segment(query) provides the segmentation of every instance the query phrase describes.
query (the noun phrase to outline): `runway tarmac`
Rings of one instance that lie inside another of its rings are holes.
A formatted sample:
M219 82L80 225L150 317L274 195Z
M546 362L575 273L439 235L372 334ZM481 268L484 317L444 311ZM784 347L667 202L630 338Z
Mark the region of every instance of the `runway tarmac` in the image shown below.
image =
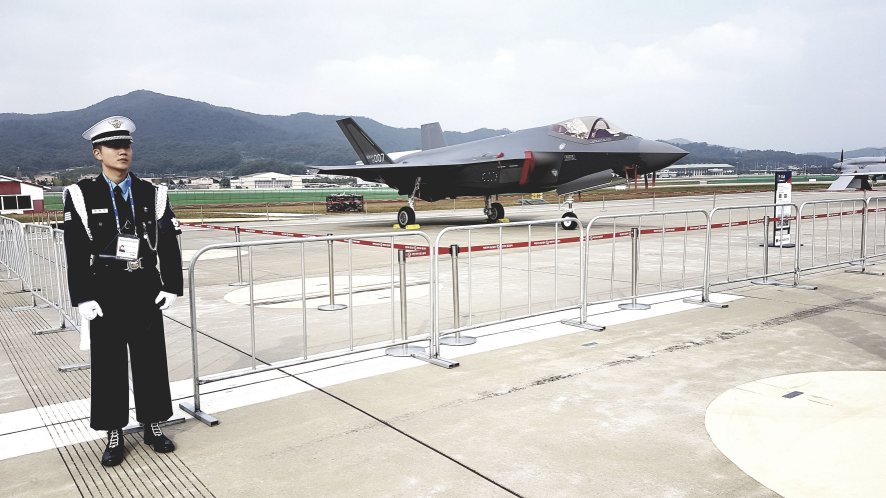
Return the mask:
M204 408L222 420L215 428L190 419L166 429L180 448L172 455L153 454L132 434L125 439L130 453L122 467L109 470L98 466L104 436L88 429L88 370L59 374L57 365L86 359L73 332L38 337L31 334L56 320L48 310L11 311L30 302L25 294L3 294L0 370L0 494L7 496L112 495L294 496L667 496L882 496L886 489L878 471L886 462L886 378L886 281L881 277L843 273L847 265L811 272L802 281L819 287L813 291L736 282L715 291L712 300L730 305L720 310L683 302L693 292L667 289L687 263L666 259L646 287L666 283L648 311L619 311L617 301L593 305L588 320L608 327L600 333L560 323L577 315L576 310L552 311L577 303L576 244L561 244L556 253L549 247L472 254L472 296L463 295L475 326L463 332L479 338L474 346L444 346L440 354L461 364L448 370L413 359L385 356L378 350L205 384ZM364 345L387 341L399 333L400 317L392 311L390 248L335 246L336 269L361 277L347 311L319 312L314 309L328 296L326 250L301 252L296 246L251 248L257 310L249 317L247 289L236 285L236 252L228 251L196 264L201 377L251 366L250 321L257 323L256 356L261 364L336 350L352 341ZM392 230L393 214L322 216L238 224L283 232L344 235ZM167 343L175 406L191 397L192 374L188 307L185 298L166 314ZM427 257L408 261L409 332L418 337L430 327ZM771 202L771 194L656 200L656 212ZM473 212L418 212L419 223L432 240L446 227L478 224L483 215ZM583 222L598 215L650 211L650 202L618 202L577 204L576 211ZM233 241L231 231L187 227L183 239L185 255L208 244ZM559 218L556 206L505 207L511 222ZM500 238L527 239L526 228L475 231L469 245L495 244ZM624 292L624 281L616 288L594 283L589 297ZM302 281L308 309L308 345L302 344ZM499 265L519 274L514 280L494 281ZM795 200L834 198L826 193L801 193ZM440 314L451 328L452 308L444 303ZM18 282L0 282L3 291L15 291ZM531 240L554 236L539 227ZM265 240L270 236L243 234L243 240Z

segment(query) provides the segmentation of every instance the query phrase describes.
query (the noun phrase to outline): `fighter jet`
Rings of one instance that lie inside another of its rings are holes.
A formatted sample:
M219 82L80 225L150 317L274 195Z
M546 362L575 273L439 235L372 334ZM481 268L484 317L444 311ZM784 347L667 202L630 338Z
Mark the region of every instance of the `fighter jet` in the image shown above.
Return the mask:
M355 176L367 181L383 183L397 189L400 194L408 196L408 205L398 210L397 223L404 228L415 223L415 198L431 201L462 196L484 196L484 213L489 223L505 218L504 206L492 201L494 195L509 193L532 193L556 190L560 196L607 185L632 174L635 178L667 167L686 155L686 151L669 144L645 139L629 134L603 117L587 116L466 143L447 146L439 123L422 125L422 149L393 157L382 150L351 117L336 121L363 164L332 166L315 166L318 170L333 174ZM565 229L576 229L570 200L562 224Z
M844 159L842 150L840 161L832 166L839 174L838 178L829 186L828 191L834 191L850 189L872 190L870 180L875 180L877 176L886 177L886 157L863 157Z

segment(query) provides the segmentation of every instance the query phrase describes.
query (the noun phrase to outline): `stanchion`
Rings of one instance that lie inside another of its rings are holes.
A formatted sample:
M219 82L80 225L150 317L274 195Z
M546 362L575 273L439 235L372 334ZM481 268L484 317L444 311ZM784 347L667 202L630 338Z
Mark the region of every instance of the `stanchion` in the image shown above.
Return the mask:
M770 218L768 215L763 217L763 275L761 279L750 280L752 284L761 285L776 285L776 282L770 282L768 278L769 270L769 249L770 245L768 239L768 229L770 222Z
M449 246L452 265L453 313L453 326L456 331L454 335L442 338L440 344L456 346L462 346L476 343L477 338L469 336L462 336L460 331L459 280L458 263L459 245L451 245Z
M878 276L884 276L884 272L872 271L867 269L866 247L867 233L868 204L865 196L865 200L863 205L861 231L860 255L859 260L850 262L850 265L860 265L860 268L853 268L845 270L846 273L853 273Z
M406 280L406 251L401 249L398 254L400 289L400 304L401 326L401 338L404 342L408 340L407 319L407 303ZM385 354L390 356L401 357L426 354L424 348L403 344L385 349Z
M243 270L241 248L239 245L236 248L237 258L238 282L230 283L229 286L244 286L248 284L243 279ZM234 227L235 239L238 244L241 242L240 229L239 225Z
M632 295L631 302L618 305L619 309L626 310L647 310L652 307L649 305L637 302L638 288L638 283L639 235L639 228L635 227L631 229L632 253L632 273L631 277L632 285Z
M328 248L329 287L329 304L320 305L317 309L323 311L334 311L346 309L348 305L342 304L336 304L334 301L335 292L334 277L335 270L334 269L334 259L333 240L327 240ZM327 236L331 237L334 234L328 233Z

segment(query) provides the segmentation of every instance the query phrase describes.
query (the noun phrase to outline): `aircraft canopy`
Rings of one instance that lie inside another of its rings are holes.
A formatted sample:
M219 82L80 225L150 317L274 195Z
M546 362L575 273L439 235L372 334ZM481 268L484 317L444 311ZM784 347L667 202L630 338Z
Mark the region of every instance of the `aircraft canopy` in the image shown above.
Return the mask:
M584 140L590 140L602 138L622 138L628 135L620 128L604 118L595 116L587 116L567 120L553 124L550 128L552 132Z

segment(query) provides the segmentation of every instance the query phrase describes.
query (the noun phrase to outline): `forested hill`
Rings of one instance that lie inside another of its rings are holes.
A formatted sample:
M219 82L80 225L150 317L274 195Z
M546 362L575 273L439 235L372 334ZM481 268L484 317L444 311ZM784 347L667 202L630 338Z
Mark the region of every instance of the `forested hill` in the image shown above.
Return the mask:
M358 159L335 122L340 116L300 113L287 116L260 115L142 90L113 97L81 110L36 115L0 114L0 174L13 176L19 171L24 175L59 171L74 167L95 165L90 146L79 134L99 120L112 115L124 115L133 119L138 127L136 134L136 170L145 175L217 173L236 175L272 170L284 173L303 173L305 165L351 164ZM829 168L835 160L817 155L799 155L782 151L743 150L680 139L673 139L680 146L691 153L679 163L725 163L735 165L740 172L756 169L785 167L789 165ZM366 117L356 120L384 150L393 152L420 148L420 128L391 128ZM493 130L485 128L466 133L445 132L447 143L454 144L505 134L508 130ZM850 150L845 157L854 157Z
M728 164L735 166L738 172L767 169L772 170L796 166L801 168L806 167L811 171L816 171L820 170L830 172L835 160L824 155L806 154L796 154L786 151L764 150L749 150L727 147L700 142L693 142L683 139L677 139L671 142L690 153L676 164L701 164L705 163ZM847 153L847 157L857 157Z
M302 113L286 116L271 116L255 114L142 90L121 96L113 97L81 110L36 115L0 114L0 174L14 175L18 169L24 174L30 175L95 164L89 144L79 135L98 120L113 115L124 115L133 119L138 128L135 133L137 170L144 174L214 172L243 173L262 165L292 172L299 170L294 165L327 165L352 163L358 159L335 122L343 116ZM359 123L386 152L420 149L420 128L392 128L367 118L357 118ZM445 132L446 143L453 144L504 134L507 130L479 129L468 133Z

